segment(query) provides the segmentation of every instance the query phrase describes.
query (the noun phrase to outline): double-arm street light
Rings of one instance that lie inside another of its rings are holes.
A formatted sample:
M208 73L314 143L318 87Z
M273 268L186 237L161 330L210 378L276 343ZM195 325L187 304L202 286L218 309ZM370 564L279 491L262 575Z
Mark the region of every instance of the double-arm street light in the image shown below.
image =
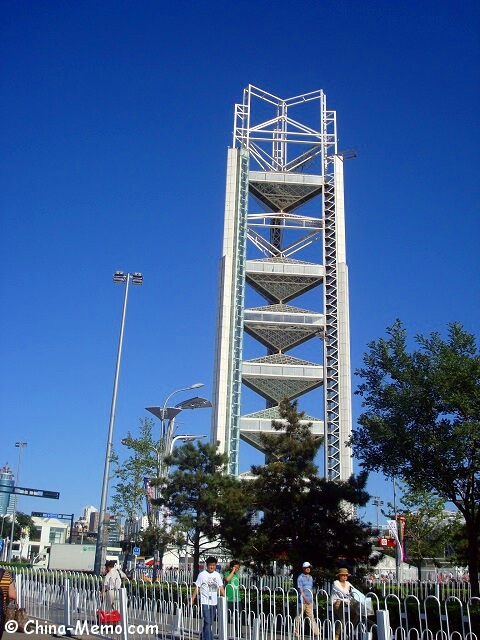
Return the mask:
M164 462L165 457L172 451L175 431L175 420L177 415L182 411L188 409L208 408L212 406L211 402L204 398L196 397L183 401L172 407L168 407L168 402L174 395L178 393L203 387L204 383L196 383L190 386L173 391L166 399L163 406L145 407L148 411L160 419L161 423L159 454L159 473L160 477L166 477L168 472Z
M106 508L111 457L116 406L119 376L123 342L129 286L130 281L135 285L142 285L143 281L143 275L137 272L133 273L125 273L121 271L116 271L113 278L114 283L121 283L125 284L125 288L117 356L114 381L108 433L105 460L104 472L97 535L95 559L94 574L99 577L104 559L104 535Z
M169 470L165 463L165 458L172 453L174 445L177 440L181 440L185 442L192 441L206 437L203 435L196 435L188 434L175 436L175 418L182 411L186 409L208 408L212 406L211 402L205 398L197 397L191 398L175 405L174 407L168 407L169 400L176 394L182 392L203 387L204 383L196 383L190 386L173 391L166 399L162 407L158 406L154 407L145 407L148 411L160 419L161 423L159 446L156 450L157 454L158 468L159 477L165 480L168 476ZM153 573L153 580L156 580L158 568L157 563L159 559L161 563L162 558L156 557ZM155 498L159 497L157 488L155 494ZM158 514L158 521L160 524L160 511Z
M10 545L8 559L10 562L12 559L12 554L14 538L14 531L16 516L17 500L17 496L15 493L13 503L13 508L11 529L10 538ZM21 465L21 459L23 448L28 446L26 442L16 442L15 447L19 448L19 453L17 467L17 472L15 480L15 486L19 487L19 481Z

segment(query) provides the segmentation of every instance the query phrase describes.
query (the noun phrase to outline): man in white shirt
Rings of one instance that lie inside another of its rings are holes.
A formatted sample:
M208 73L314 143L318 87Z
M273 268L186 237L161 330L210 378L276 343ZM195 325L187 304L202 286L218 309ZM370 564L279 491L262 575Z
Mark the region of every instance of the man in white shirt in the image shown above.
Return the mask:
M202 610L203 624L203 628L201 636L201 640L213 640L213 623L217 614L218 594L224 596L225 592L221 575L216 570L217 562L217 558L211 556L206 559L206 569L200 572L196 580L194 590L192 594L191 603L193 605L199 591L200 591L200 601Z
M110 610L119 610L119 590L122 586L122 581L127 578L124 572L117 566L115 560L110 560L105 563L106 574L104 580L103 592L105 595L106 608Z

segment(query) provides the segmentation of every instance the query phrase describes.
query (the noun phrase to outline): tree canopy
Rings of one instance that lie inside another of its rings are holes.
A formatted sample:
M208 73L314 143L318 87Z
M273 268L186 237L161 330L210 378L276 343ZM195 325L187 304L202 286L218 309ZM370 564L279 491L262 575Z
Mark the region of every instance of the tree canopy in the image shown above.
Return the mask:
M118 458L115 454L112 458L116 465L113 476L117 483L113 486L115 490L110 507L113 513L124 515L129 533L128 539L124 544L125 550L131 552L133 544L140 545L145 555L153 555L155 550L159 550L162 558L164 550L168 544L180 542L183 538L176 527L165 527L155 513L155 506L145 487L145 478L154 479L158 478L160 473L160 456L163 443L156 440L153 435L154 421L148 418L140 420L140 432L137 438L129 431L121 443L133 453L120 464ZM131 539L131 527L138 517L148 512L148 527L137 533L134 540ZM127 562L127 557L125 557L125 567Z
M296 403L285 400L280 405L281 421L274 421L272 425L277 434L261 434L262 446L266 453L266 465L252 467L253 480L248 485L255 509L261 514L257 525L252 525L252 533L244 549L256 562L262 564L278 559L299 569L303 561L307 560L318 569L331 573L341 564L353 565L368 560L371 550L371 530L355 517L355 507L363 506L368 502L369 496L365 489L367 474L363 473L346 481L329 481L318 476L318 468L313 461L323 441L312 434L311 425L302 421L304 414L298 412Z
M368 345L368 351L364 356L364 366L356 372L363 379L356 393L362 397L365 410L361 415L351 441L355 455L364 469L379 471L390 477L397 476L413 489L436 493L440 497L453 503L464 517L468 541L468 563L473 595L479 595L477 546L480 526L480 360L474 335L468 334L459 323L448 324L448 336L445 341L437 331L428 337L416 336L415 341L419 348L408 350L407 343L407 332L398 319L387 331L388 336Z
M193 546L193 556L194 574L198 572L201 549L203 545L218 541L221 527L220 523L230 511L229 507L233 502L232 492L236 491L238 480L224 474L224 468L227 462L227 456L218 452L216 445L198 442L195 444L189 442L175 449L172 454L165 459L166 464L174 469L167 478L151 483L159 487L159 496L157 500L152 500L153 504L162 506L166 508L186 537L188 544Z
M14 529L14 540L22 540L28 532L29 539L35 539L37 532L34 522L31 516L22 512L16 511ZM12 520L12 515L4 515L0 517L0 526L4 537L10 537Z
M451 556L455 551L455 536L458 535L460 516L458 512L452 515L445 512L445 500L434 494L424 491L414 491L405 486L399 507L396 511L397 516L402 516L404 520L404 540L408 562L420 569L427 562L439 566L444 562L447 555ZM394 506L390 502L387 506L389 519L395 516Z

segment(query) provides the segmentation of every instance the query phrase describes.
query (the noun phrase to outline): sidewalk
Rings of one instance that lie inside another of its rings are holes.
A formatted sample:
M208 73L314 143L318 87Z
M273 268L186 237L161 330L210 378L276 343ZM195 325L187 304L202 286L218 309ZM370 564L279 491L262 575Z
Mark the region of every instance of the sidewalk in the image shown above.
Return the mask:
M63 630L61 625L56 625L50 622L49 623L42 620L37 620L30 618L31 622L25 632L18 632L20 631L10 632L6 629L5 629L2 640L27 640L27 638L51 639L55 637L69 637L81 640L99 640L102 636L86 634L75 635L69 636L57 635L56 632L60 632Z
M30 617L28 625L25 632L13 631L8 632L8 627L5 629L2 640L26 640L30 638L50 639L55 638L71 638L77 640L104 640L112 637L109 635L104 635L88 633L75 633L75 624L72 630L70 636L65 635L63 624L50 622L40 619ZM174 640L176 631L169 626L168 630L161 630L155 637L165 640ZM84 626L84 631L92 631L91 627L86 630ZM182 636L187 638L191 636L187 634ZM194 634L193 638L198 638L198 634ZM90 623L96 626L97 622ZM134 635L137 638L143 636ZM118 634L113 637L119 638ZM107 627L109 623L105 623ZM12 623L10 621L7 625Z

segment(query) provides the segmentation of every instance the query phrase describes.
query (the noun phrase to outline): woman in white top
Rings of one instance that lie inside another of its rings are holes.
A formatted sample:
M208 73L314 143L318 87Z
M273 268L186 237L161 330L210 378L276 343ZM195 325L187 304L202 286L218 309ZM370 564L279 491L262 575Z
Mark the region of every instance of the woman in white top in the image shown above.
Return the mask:
M348 579L350 575L346 568L341 568L337 573L337 580L334 581L331 595L331 599L336 619L340 620L343 626L350 621L354 625L359 621L359 605L358 601L354 599L351 593L352 586ZM337 623L335 631L335 636L336 640L340 637L342 626Z

